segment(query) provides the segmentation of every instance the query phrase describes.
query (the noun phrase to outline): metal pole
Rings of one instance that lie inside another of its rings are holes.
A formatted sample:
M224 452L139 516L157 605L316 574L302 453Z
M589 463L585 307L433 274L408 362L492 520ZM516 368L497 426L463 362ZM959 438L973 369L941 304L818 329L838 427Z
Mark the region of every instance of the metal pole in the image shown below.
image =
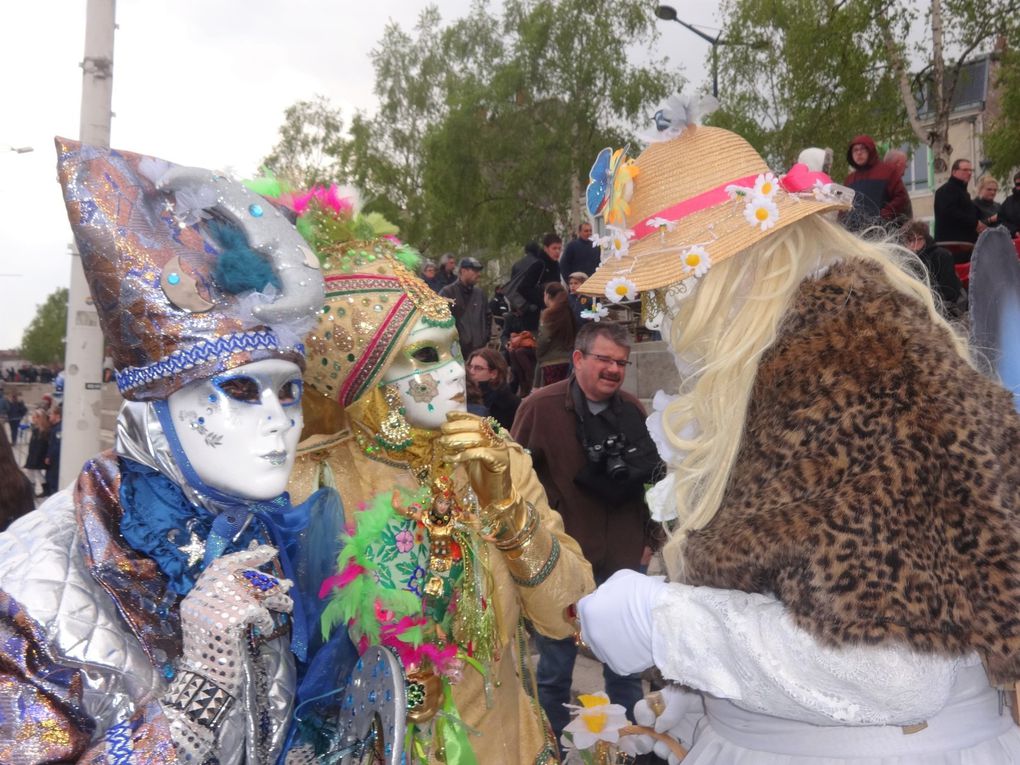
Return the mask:
M59 482L65 488L77 477L84 463L98 452L100 447L100 417L104 342L77 250L72 246L72 255L66 338L61 457ZM113 60L115 21L115 0L87 0L87 10L80 121L80 140L86 144L109 147L112 111Z
M713 85L712 96L718 99L718 71L717 48L719 41L717 38L711 45L712 69Z

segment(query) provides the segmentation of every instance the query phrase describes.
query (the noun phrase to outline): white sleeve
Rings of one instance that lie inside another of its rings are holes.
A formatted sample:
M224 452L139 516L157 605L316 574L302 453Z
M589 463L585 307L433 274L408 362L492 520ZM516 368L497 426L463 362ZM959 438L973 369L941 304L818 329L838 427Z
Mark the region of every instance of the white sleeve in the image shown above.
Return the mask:
M796 626L782 604L770 596L678 584L665 585L653 605L653 656L664 677L730 701L748 710L799 721L825 725L906 725L926 720L945 705L963 659L917 653L904 646L855 646L834 648L821 645L809 634Z

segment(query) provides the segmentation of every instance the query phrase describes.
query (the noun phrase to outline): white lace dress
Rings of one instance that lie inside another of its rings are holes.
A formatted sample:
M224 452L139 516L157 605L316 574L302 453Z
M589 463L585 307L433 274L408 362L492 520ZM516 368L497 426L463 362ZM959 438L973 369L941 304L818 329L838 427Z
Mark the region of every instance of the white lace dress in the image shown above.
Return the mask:
M904 647L824 647L794 624L780 602L768 596L670 583L654 603L653 655L664 677L702 692L688 694L684 700L690 706L682 739L691 750L683 765L808 765L1003 765L1020 762L1020 729L1012 721L1008 709L1000 709L998 692L990 686L977 656L951 658L921 654Z

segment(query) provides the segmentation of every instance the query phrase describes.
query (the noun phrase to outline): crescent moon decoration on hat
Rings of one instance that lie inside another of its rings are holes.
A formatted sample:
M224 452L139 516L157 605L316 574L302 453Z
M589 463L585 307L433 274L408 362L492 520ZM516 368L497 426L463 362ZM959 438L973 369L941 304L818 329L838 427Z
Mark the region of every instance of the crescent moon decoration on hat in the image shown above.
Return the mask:
M208 378L245 364L268 358L283 358L304 367L303 337L314 323L323 300L323 281L316 257L291 223L271 203L230 178L208 170L178 166L156 158L56 138L58 169L69 218L105 339L112 350L117 382L123 397L137 401L163 399L192 381Z
M742 137L724 129L697 125L697 117L713 104L695 104L675 97L656 113L656 134L649 145L635 160L604 150L592 171L593 183L599 170L597 190L590 189L590 201L603 210L627 210L625 215L606 216L606 235L596 238L603 251L601 266L578 290L614 302L640 298L648 304L645 314L652 318L663 311L666 290L679 299L693 291L685 281L702 279L714 265L744 250L806 216L849 208L854 192L833 182L825 175L796 164L785 176L773 174L764 160Z

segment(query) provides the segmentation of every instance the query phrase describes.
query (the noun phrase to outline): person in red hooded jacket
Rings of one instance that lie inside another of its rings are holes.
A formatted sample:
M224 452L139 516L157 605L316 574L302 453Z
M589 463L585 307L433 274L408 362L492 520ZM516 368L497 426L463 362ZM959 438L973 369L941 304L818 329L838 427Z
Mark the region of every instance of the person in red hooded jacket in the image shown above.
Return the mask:
M856 192L852 210L844 217L844 225L851 230L862 230L875 225L883 225L897 220L900 216L905 215L910 203L909 195L902 181L902 173L893 165L880 160L874 140L869 135L859 135L852 139L847 151L847 161L853 169L846 178L845 185Z

